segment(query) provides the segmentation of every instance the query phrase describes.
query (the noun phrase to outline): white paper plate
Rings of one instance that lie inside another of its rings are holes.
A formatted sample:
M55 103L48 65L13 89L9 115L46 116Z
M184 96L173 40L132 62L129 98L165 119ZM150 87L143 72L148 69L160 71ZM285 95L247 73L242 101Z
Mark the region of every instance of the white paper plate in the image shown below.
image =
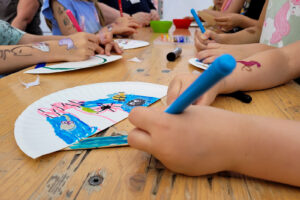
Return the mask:
M189 58L189 63L194 66L205 70L210 66L207 64L205 64L201 62L196 58L191 58L190 60Z
M198 25L194 20L190 25L190 27L198 27Z
M111 126L128 117L128 113L133 107L140 106L147 106L152 103L165 96L167 92L167 86L140 82L110 82L108 83L102 83L80 86L59 91L42 98L25 109L15 122L15 138L18 145L23 152L32 158L36 158L46 154L60 150ZM105 103L103 99L106 99Z
M139 40L123 39L118 39L114 40L117 44L125 50L138 48L148 46L149 44L149 42Z
M102 65L112 62L113 62L122 58L122 56L118 56L113 55L111 56L99 55L95 55L97 56L92 56L89 60L76 62L65 62L57 64L53 64L53 65L50 64L44 67L39 68L35 69L29 70L23 73L34 74L45 74L62 72L71 71L86 68Z

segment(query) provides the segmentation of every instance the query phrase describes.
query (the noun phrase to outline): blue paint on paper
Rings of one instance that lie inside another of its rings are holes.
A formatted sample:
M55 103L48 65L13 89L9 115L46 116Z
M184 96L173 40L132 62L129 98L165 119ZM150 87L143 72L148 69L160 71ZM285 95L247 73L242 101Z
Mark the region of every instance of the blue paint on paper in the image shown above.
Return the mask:
M72 149L86 149L97 148L113 146L124 145L128 145L127 136L128 135L121 135L123 136L118 136L98 137L88 138L78 143L71 146L69 147Z
M35 69L42 68L46 66L46 63L38 63L35 68Z
M82 101L78 103L81 110L88 114L92 113L95 114L101 113L103 111L115 112L117 110L116 107L118 107L124 111L129 113L133 108L138 106L142 106L146 107L159 100L159 98L127 94L120 92L109 95L107 99L101 99L90 101ZM57 113L59 115L55 117L46 117L48 122L50 123L54 130L56 135L68 144L72 144L90 136L94 134L99 129L96 127L91 127L87 124L65 110L61 107L60 111L64 110L65 114ZM124 143L123 140L119 141ZM54 110L58 108L53 108Z
M47 120L52 126L54 128L55 134L68 144L71 144L75 142L79 141L84 138L88 137L92 135L97 131L97 127L91 127L76 117L70 114L64 114L64 115L57 117L53 118L47 117Z
M148 106L159 100L159 98L143 96L127 94L124 94L124 96L120 96L120 93L115 93L107 96L111 98L103 99L99 99L94 101L90 101L84 102L80 105L83 107L88 108L100 107L104 104L122 104L121 108L125 111L129 113L134 107L141 106L147 107Z

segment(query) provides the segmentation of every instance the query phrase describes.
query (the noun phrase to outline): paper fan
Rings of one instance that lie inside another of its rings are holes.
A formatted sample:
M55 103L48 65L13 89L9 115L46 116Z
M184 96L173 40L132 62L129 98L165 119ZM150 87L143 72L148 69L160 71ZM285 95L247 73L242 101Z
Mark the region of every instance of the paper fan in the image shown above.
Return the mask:
M194 66L205 70L210 66L207 64L202 63L199 59L195 58L191 58L190 60L189 58L189 63Z
M15 138L18 145L23 152L32 158L36 158L46 154L60 150L111 126L128 117L128 113L135 107L140 106L148 106L166 95L167 91L167 86L148 83L136 82L110 82L108 83L103 83L80 86L56 92L40 99L25 109L15 122Z
M62 72L71 71L86 68L97 66L113 62L122 58L122 56L115 56L95 55L97 56L92 56L89 60L76 62L65 62L57 64L53 64L53 65L50 64L46 66L29 70L23 73L36 74L45 74Z
M139 40L123 39L118 39L114 40L117 44L125 50L138 48L148 46L149 44L149 42Z

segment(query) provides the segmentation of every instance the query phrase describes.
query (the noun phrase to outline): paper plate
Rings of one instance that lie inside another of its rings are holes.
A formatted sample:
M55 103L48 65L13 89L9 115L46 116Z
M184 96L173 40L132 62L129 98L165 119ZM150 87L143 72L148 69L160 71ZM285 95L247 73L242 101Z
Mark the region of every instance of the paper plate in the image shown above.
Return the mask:
M18 145L23 152L30 157L35 158L60 150L111 126L124 119L127 118L129 112L136 106L148 106L166 95L167 91L167 86L148 83L136 82L111 82L107 83L103 83L80 86L56 92L40 99L25 109L15 122L15 138Z
M71 71L86 68L97 66L113 62L122 58L122 56L114 56L116 55L111 56L99 55L95 55L97 56L92 56L89 60L76 62L65 62L57 64L53 64L53 65L50 64L44 67L37 68L35 69L29 70L23 73L34 74L45 74L62 72Z
M210 66L207 64L205 64L201 62L196 58L191 58L190 60L189 58L189 63L194 66L205 70Z
M123 39L118 39L114 40L117 44L125 50L138 48L148 46L149 44L149 42L139 40Z
M198 25L194 20L190 25L190 27L198 27Z

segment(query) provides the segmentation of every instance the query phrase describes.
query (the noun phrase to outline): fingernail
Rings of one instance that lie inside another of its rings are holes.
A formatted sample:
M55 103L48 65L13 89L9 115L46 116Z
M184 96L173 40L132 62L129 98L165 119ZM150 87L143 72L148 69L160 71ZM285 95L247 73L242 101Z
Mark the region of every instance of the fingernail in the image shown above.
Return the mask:
M206 40L209 38L207 36L203 34L202 36L201 34L201 39Z

